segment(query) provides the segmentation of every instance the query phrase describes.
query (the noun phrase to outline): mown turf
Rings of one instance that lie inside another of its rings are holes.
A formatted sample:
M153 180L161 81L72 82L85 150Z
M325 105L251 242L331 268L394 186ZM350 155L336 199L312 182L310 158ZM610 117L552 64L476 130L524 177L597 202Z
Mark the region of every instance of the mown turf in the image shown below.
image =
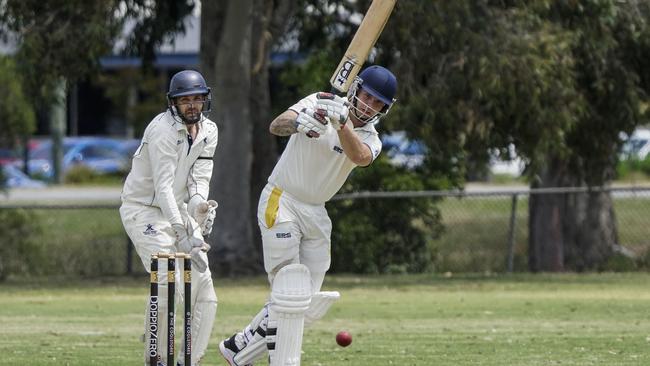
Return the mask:
M561 274L557 275L517 275L513 276L453 275L384 276L376 277L332 276L326 281L325 290L339 289L343 297L325 318L306 331L302 365L309 365L646 365L650 364L650 316L647 309L650 301L650 274ZM13 281L0 286L0 365L140 365L142 348L139 338L143 325L144 302L147 291L146 279L112 278L100 280L76 280L50 279ZM210 350L203 365L225 365L218 354L216 346L219 340L244 325L267 297L264 278L243 280L214 279L220 302ZM337 347L334 335L343 328L353 333L353 344L346 348Z

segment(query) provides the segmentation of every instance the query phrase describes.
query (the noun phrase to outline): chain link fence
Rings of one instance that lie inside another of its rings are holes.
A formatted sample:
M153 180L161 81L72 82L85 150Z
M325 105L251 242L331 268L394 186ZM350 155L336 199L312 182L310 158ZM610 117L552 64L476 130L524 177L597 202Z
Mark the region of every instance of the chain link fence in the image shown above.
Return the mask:
M392 199L435 199L441 215L443 229L438 238L432 238L430 247L433 260L433 269L437 272L483 272L528 271L528 203L530 195L559 194L586 192L587 188L565 188L534 190L496 190L477 192L450 191L384 192L362 192L335 196L335 200L360 199L369 201ZM118 275L140 273L144 270L121 224L117 204L65 205L14 205L0 205L0 216L13 217L20 213L25 216L24 227L12 228L0 239L0 257L13 255L27 238L32 244L32 260L20 264L0 262L0 274L11 265L19 271L51 273L67 275ZM646 255L650 249L650 187L636 188L598 188L612 194L620 246L639 255ZM29 266L38 266L36 272Z
M650 187L613 188L609 187L522 189L509 189L473 191L362 192L335 196L336 200L351 199L417 199L436 199L444 228L439 237L432 240L433 267L436 272L481 272L528 271L528 242L529 196L537 195L585 193L591 191L602 191L609 192L613 200L619 242L615 243L626 252L643 258L650 250Z

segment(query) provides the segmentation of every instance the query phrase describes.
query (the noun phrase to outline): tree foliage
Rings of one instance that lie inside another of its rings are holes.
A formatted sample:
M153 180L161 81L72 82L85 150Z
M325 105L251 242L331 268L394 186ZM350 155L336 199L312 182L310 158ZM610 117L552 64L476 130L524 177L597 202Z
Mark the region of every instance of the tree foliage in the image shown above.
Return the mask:
M99 59L103 56L111 53L113 47L127 21L133 22L132 32L125 35L127 42L126 50L132 54L144 56L145 62L152 62L153 50L162 43L167 36L184 30L182 20L196 6L192 0L167 1L131 0L57 0L49 1L27 0L5 0L0 10L0 21L5 31L13 32L18 38L19 46L17 53L18 64L25 79L26 88L37 104L49 103L55 85L63 78L69 85L99 71Z
M613 178L620 132L631 132L635 126L648 122L647 109L649 70L643 65L649 54L649 3L639 1L622 2L613 0L561 1L485 0L431 1L401 0L379 40L373 62L385 65L395 72L399 81L398 102L381 125L382 131L406 130L410 137L422 140L430 148L426 162L416 171L428 189L461 186L475 164L485 164L493 151L508 152L511 145L527 163L527 174L535 186L571 186L608 184ZM596 194L549 201L547 206L531 204L531 216L547 222L551 212L534 212L542 206L561 213L560 221L571 231L539 239L542 245L549 245L565 252L558 257L569 262L583 258L579 268L598 268L611 252L599 246L611 246L615 230L608 199ZM368 1L340 1L322 2L313 0L303 12L305 19L295 23L305 33L298 36L300 49L311 56L306 63L296 67L299 83L313 89L315 81L324 85L331 69L341 55L353 28L348 21L339 21L338 15L348 10L364 13ZM546 235L554 229L532 220L531 232ZM336 21L337 26L322 26ZM317 33L320 26L326 34Z
M378 200L360 199L328 202L327 207L333 222L332 243L332 271L337 272L370 273L417 273L432 269L432 242L442 231L440 214L433 199L413 198L415 199L384 199ZM340 193L364 191L417 191L425 189L425 184L415 172L393 167L385 156L380 156L369 169L356 169Z
M21 136L25 136L31 133L35 127L35 116L34 111L25 93L20 75L17 71L17 66L12 58L5 56L0 56L0 98L3 102L0 105L0 128L3 132L0 136L0 146L5 147L14 147Z

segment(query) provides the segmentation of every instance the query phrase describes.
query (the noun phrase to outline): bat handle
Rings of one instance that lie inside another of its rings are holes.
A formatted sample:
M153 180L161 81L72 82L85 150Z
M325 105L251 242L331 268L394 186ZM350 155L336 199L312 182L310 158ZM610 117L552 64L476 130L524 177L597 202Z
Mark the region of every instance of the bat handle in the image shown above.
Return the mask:
M334 94L335 95L340 95L341 93L342 92L337 89L333 87L330 89L330 93Z

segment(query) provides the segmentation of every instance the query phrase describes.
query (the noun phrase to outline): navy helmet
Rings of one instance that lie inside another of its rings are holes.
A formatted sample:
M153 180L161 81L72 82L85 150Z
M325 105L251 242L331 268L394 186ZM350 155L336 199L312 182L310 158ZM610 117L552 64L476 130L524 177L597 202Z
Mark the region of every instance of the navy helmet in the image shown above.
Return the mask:
M183 123L195 123L199 120L186 120L184 116L179 115L174 99L179 97L193 95L205 95L206 99L203 105L202 114L211 111L211 90L207 85L205 80L199 72L192 70L184 70L175 74L171 79L167 95L168 105L174 117L180 117Z
M395 97L397 89L397 81L395 75L387 69L381 66L373 65L363 70L355 79L348 92L348 97L352 106L351 108L356 110L358 116L360 111L357 103L362 103L358 98L358 91L362 89L379 100L384 103L384 107L373 116L366 121L366 123L375 123L384 115L388 112L391 107L396 100Z

